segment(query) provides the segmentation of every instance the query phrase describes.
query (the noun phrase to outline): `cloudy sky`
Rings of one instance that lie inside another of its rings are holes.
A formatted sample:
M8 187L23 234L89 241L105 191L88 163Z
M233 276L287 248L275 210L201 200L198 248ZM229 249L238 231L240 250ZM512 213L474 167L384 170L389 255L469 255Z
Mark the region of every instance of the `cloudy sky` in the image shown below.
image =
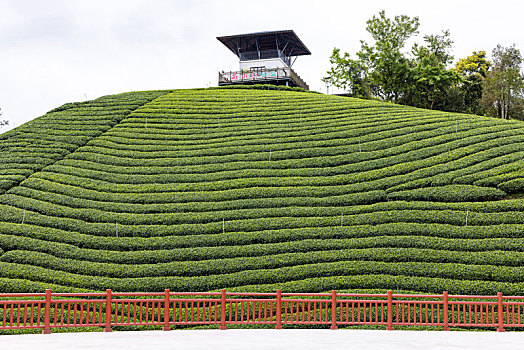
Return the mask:
M370 39L365 29L365 22L383 8L388 16L401 14L420 17L421 26L418 41L425 34L436 34L448 28L455 43L454 53L456 58L467 57L473 50L485 50L489 52L499 43L505 46L514 44L524 52L524 4L520 1L505 0L489 1L479 0L401 1L371 0L361 1L301 0L274 1L230 0L213 1L185 0L0 0L0 105L3 115L0 119L8 119L13 127L35 118L64 103L96 98L103 95L140 90L202 87L217 85L218 70L233 70L238 68L238 59L217 40L217 36L272 30L293 29L313 54L298 58L294 67L298 74L315 90L325 92L326 88L320 80L329 68L329 57L334 46L353 54L360 48L359 39Z

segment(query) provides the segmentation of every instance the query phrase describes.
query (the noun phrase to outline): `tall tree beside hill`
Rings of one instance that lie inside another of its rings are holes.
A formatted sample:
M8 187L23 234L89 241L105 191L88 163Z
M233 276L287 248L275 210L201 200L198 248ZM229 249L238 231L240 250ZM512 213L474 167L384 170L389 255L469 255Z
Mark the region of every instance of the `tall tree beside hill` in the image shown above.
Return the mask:
M367 99L371 97L370 89L368 83L367 71L360 61L351 59L349 53L344 53L341 57L340 49L336 48L335 47L330 58L331 67L327 77L322 78L322 81L330 85L341 88L348 92L348 96Z
M418 17L411 18L405 15L395 16L394 19L387 18L384 11L380 11L378 17L376 16L367 21L367 25L366 29L371 35L375 41L374 45L369 44L365 41L361 41L361 50L357 54L363 66L367 68L369 72L371 93L376 96L388 101L397 102L407 91L407 85L410 80L410 72L409 61L401 51L404 47L407 40L414 35L418 33L419 21Z
M524 78L521 70L523 59L519 50L513 46L506 48L499 45L493 50L493 67L488 73L483 85L483 94L481 102L486 114L499 117L503 119L515 118L520 119L524 119Z
M454 71L446 68L453 61L453 57L450 52L452 47L453 41L451 40L449 31L443 31L442 35L425 35L424 38L425 45L414 44L412 51L413 58L412 81L409 87L410 94L407 96L406 103L412 105L425 108L434 109L436 105L442 105L446 98L449 90L455 85L462 81L461 76Z
M361 49L357 54L357 59L351 59L348 53L341 54L339 49L335 48L330 59L331 67L323 81L337 87L348 91L349 96L365 98L376 97L389 101L398 102L407 91L411 77L409 60L401 52L409 38L418 32L419 22L418 17L411 18L405 15L396 16L392 19L387 18L384 11L380 11L379 15L368 20L366 29L371 35L375 42L371 44L361 40Z
M453 70L462 77L461 82L449 90L448 97L445 108L447 110L472 114L482 114L482 109L480 103L483 91L483 83L491 66L491 62L486 57L486 51L474 51L470 56L458 60Z

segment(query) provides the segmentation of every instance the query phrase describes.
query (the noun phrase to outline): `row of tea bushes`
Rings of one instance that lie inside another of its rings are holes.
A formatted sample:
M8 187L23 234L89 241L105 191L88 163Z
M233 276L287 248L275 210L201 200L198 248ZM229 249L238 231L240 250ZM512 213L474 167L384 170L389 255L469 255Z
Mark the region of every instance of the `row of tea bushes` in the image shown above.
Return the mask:
M507 255L509 251L518 253L514 255L520 257L524 249L524 238L450 238L423 236L425 230L411 231L409 235L378 235L359 237L354 234L356 230L369 231L369 227L363 226L344 231L334 232L323 230L324 235L308 233L294 236L295 240L261 243L257 238L267 237L268 233L264 232L256 238L254 234L244 234L252 241L238 242L246 244L235 244L233 234L229 235L229 241L217 241L216 237L211 237L207 240L187 240L180 242L183 247L177 248L173 241L168 242L167 246L159 246L158 242L139 242L133 241L134 245L117 247L123 249L143 248L139 250L108 250L115 247L106 240L98 240L96 248L82 248L70 243L51 242L40 239L6 234L0 234L0 246L12 255L14 251L27 251L44 253L56 257L75 260L119 264L154 264L178 261L192 261L246 257L260 257L291 252L330 251L338 251L342 249L364 249L379 248L400 249L404 248L417 249L430 249L455 252L477 252L491 256L497 255L492 261L517 261L513 255ZM290 232L282 231L282 239L286 239ZM486 235L487 227L476 228ZM382 227L379 234L389 233ZM22 252L16 259L24 259ZM459 232L454 232L455 236L460 237Z
M266 269L248 270L232 273L191 277L172 276L152 277L117 278L83 275L43 268L37 266L0 262L0 276L4 278L17 279L26 279L29 275L33 281L94 290L103 290L104 286L112 286L114 290L123 291L160 291L167 287L173 291L205 291L249 285L282 283L313 278L322 278L332 276L343 276L364 275L371 279L376 275L435 278L451 280L467 285L470 281L513 283L522 285L524 278L524 267L505 267L489 265L475 265L451 263L403 262L394 263L371 261L341 261L339 262L323 262L319 264L310 264L272 269ZM497 290L493 289L489 294L496 294ZM367 284L361 288L369 288ZM507 294L509 289L503 289Z
M483 250L484 246L488 247L486 238L500 240L507 243L507 249L502 246L497 246L497 250L518 250L520 240L524 235L519 224L505 224L490 226L458 226L439 224L392 223L376 225L341 226L263 230L252 232L230 232L202 235L136 237L97 236L26 224L16 224L4 222L0 226L0 234L3 234L1 242L4 250L20 249L24 247L18 244L28 244L37 251L52 252L52 245L68 244L66 248L76 255L83 248L96 250L113 251L119 254L127 255L131 252L145 251L145 254L151 254L155 250L196 247L217 247L288 242L293 242L310 239L351 239L388 236L386 237L431 237L455 239L473 239L478 246L477 250Z
M103 263L72 259L59 258L48 254L21 250L10 251L0 256L0 261L4 262L43 267L53 270L69 272L75 274L121 278L155 277L168 276L182 276L191 277L224 274L250 270L269 269L278 269L289 266L297 266L342 261L367 261L371 264L377 262L389 262L393 263L404 262L449 263L477 265L510 266L519 267L524 257L524 253L520 252L495 251L487 252L466 252L431 249L405 248L386 248L344 249L344 247L329 247L329 241L328 246L316 251L276 253L269 251L263 256L226 258L192 261L183 256L178 257L181 261L174 261L163 263L143 264L117 264L113 262ZM235 253L235 249L225 249Z
M15 208L0 203L4 222L23 223L100 236L140 237L181 235L216 234L223 232L247 232L263 230L340 226L374 225L401 222L408 223L425 223L446 224L458 226L479 226L509 224L524 224L524 217L521 211L510 211L487 213L470 211L438 210L393 210L353 214L350 209L346 211L339 208L327 207L321 208L299 207L268 209L257 209L238 211L228 211L212 213L143 214L107 213L102 211L69 209L52 207L48 204L44 206L33 201L36 207L32 210Z

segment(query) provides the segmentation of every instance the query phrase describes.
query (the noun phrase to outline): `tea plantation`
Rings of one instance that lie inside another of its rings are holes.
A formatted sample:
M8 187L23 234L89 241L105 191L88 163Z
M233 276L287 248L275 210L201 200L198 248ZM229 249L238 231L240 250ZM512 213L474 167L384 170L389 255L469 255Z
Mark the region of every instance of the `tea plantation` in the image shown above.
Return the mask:
M419 109L391 104L268 87L264 89L242 88L220 88L126 93L65 105L0 136L0 292L105 290L130 291L205 291L223 288L254 291L317 291L364 289L384 289L426 292L524 294L524 123Z

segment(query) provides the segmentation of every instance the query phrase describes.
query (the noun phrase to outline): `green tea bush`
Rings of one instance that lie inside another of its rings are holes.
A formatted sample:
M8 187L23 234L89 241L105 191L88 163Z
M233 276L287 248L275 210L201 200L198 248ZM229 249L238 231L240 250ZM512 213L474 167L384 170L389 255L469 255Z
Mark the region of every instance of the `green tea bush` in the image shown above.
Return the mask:
M524 178L519 178L512 180L499 184L498 187L499 188L509 193L524 193Z
M496 188L491 188L468 185L448 185L448 186L424 188L404 191L394 192L388 194L388 200L424 201L445 202L467 202L478 201L499 200L506 196L506 193Z

